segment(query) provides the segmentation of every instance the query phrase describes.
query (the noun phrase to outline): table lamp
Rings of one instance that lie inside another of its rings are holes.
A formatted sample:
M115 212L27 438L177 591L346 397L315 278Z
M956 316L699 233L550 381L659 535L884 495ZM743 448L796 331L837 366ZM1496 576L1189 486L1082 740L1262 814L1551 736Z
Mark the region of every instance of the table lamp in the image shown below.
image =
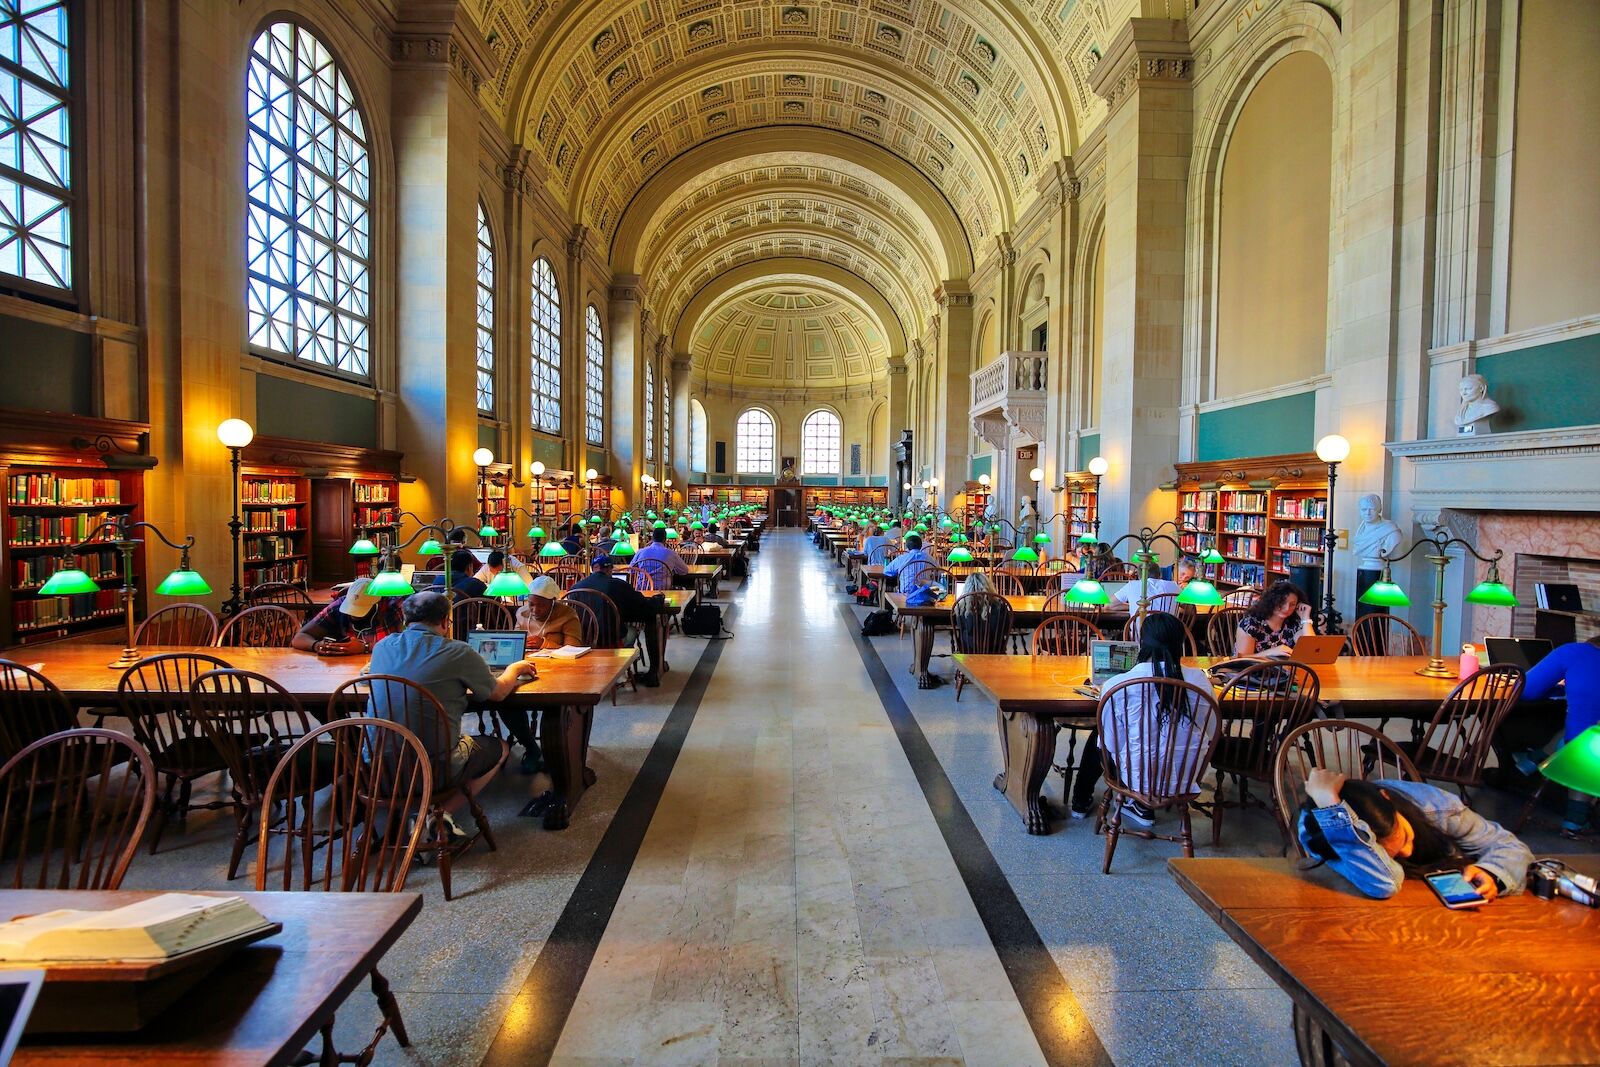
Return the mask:
M1109 597L1102 583L1094 579L1088 578L1080 578L1067 592L1065 599L1075 603L1098 605L1105 605L1109 603Z
M1600 724L1586 729L1540 764L1540 771L1547 780L1590 796L1600 795Z
M486 588L485 595L491 597L519 597L529 595L530 589L527 583L516 571L508 567L494 577Z

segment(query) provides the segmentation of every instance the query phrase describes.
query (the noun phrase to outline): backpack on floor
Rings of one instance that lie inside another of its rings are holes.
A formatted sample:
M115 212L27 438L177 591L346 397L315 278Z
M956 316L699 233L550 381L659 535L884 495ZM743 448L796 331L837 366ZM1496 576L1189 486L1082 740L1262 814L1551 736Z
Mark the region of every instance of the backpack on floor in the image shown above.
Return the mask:
M870 637L887 635L895 632L892 613L884 608L869 613L862 622L860 632L863 637Z
M726 640L734 635L723 628L721 608L713 605L700 604L685 614L681 620L680 629L685 636L703 638L713 640Z
M850 590L859 605L868 606L877 603L879 590L876 583L866 582L859 587Z

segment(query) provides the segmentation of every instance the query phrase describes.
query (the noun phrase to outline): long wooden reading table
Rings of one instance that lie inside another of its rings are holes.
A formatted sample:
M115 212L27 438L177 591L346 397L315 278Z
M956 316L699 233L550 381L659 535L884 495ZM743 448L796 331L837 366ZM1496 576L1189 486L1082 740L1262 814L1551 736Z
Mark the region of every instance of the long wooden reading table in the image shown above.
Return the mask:
M599 702L620 681L636 654L635 649L595 649L575 660L536 659L538 678L518 688L500 705L540 712L540 745L558 800L544 820L546 829L565 829L571 812L595 777L586 762L592 717ZM140 647L143 656L172 652L202 653L221 660L236 668L260 673L276 681L305 705L308 712L324 718L329 698L340 685L360 676L369 659L365 656L325 657L292 649L270 648L153 647ZM117 685L123 671L107 667L117 650L105 645L61 644L15 650L20 662L35 665L63 691L69 701L80 707L100 707L115 704Z

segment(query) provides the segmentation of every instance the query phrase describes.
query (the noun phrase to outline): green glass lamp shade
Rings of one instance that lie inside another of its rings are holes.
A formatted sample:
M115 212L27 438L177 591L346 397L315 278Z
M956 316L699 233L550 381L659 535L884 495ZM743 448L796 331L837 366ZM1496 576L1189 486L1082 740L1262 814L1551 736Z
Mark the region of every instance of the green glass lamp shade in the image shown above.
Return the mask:
M971 562L973 558L972 554L965 548L958 545L949 554L947 558L950 563L964 563Z
M1034 535L1032 539L1036 544L1044 545L1049 543L1051 539L1049 534L1041 530Z
M652 508L651 510L647 510L646 515L647 518L653 520L657 518L657 513Z
M917 533L926 533L930 527L924 522L918 522L914 528Z
M96 592L100 589L98 585L84 570L73 568L66 568L57 571L46 581L40 590L40 595L51 596L62 596Z
M665 521L657 518L652 525L652 529L666 529L667 525Z
M539 554L542 557L564 557L568 554L561 543L557 541L549 541L540 549Z
M416 591L399 571L385 570L378 574L367 587L367 593L374 596L389 597L402 597L411 595Z
M1468 592L1465 599L1470 603L1489 606L1516 607L1518 602L1511 590L1500 581L1484 581Z
M430 537L429 539L425 540L418 550L419 555L424 556L443 555L443 549L441 543L435 538Z
M497 537L500 533L491 525L486 523L478 529L479 538L491 539Z
M705 528L703 523L697 519L690 523L689 528L693 530L702 530Z
M1369 587L1359 598L1360 603L1382 607L1405 607L1410 605L1409 598L1397 584L1388 580L1380 580Z
M636 550L632 544L626 540L619 540L610 551L609 555L621 558L631 558L636 554Z
M1098 543L1097 536L1091 531L1086 531L1077 539L1079 544L1086 545L1093 545Z
M1600 795L1600 726L1591 726L1559 749L1539 766L1546 780L1591 796Z
M1002 533L1002 526L999 522L992 524L990 528L993 533Z
M1039 561L1039 555L1034 549L1026 545L1017 548L1011 558L1014 561L1031 563L1035 563Z
M172 572L156 587L155 592L159 595L178 597L206 596L212 593L212 589L198 572L187 569L177 569Z
M1076 582L1067 592L1066 599L1076 603L1099 605L1109 604L1109 597L1101 583L1093 579L1084 578Z
M947 528L953 527L957 524L947 515L939 519L939 526Z
M959 544L965 544L969 543L970 539L966 534L960 532L951 535L950 540L952 543Z
M1210 547L1201 557L1201 562L1210 565L1222 564L1226 562L1225 557L1214 547Z
M576 524L580 527L586 527L589 521L586 517L580 517L576 520Z
M1177 597L1178 603L1208 606L1220 606L1225 603L1225 599L1211 582L1196 578L1187 583Z
M529 530L528 537L531 539L544 540L547 536L545 529L541 526L536 526Z
M666 540L671 541L678 540L679 536L678 531L674 528L668 527L665 531Z
M526 582L514 570L506 569L494 577L486 588L485 595L491 597L517 597L529 595L530 590Z
M363 537L358 539L353 543L347 553L353 556L371 556L379 554L380 550L376 544L368 538Z

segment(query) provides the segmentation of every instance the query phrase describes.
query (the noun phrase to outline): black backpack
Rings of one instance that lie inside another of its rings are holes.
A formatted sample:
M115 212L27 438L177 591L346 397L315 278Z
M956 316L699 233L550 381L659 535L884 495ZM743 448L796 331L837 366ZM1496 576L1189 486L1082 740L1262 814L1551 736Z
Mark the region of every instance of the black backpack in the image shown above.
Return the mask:
M863 637L870 637L887 635L895 632L892 612L885 609L879 609L869 613L862 622L860 632Z
M700 604L685 614L681 621L681 629L684 636L697 637L714 640L723 640L731 638L733 634L722 627L722 613L719 607L707 604Z

